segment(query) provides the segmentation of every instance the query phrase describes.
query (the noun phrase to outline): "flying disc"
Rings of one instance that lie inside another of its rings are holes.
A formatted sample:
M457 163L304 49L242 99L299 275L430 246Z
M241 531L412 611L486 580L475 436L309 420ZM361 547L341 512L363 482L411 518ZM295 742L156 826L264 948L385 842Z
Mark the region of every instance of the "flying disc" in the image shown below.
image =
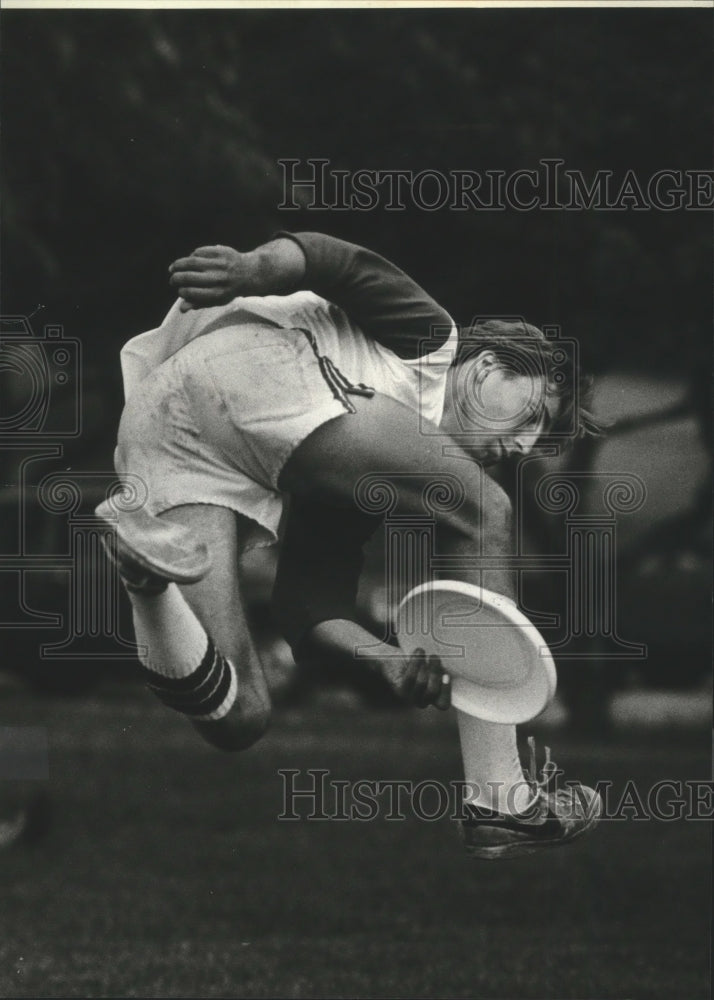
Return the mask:
M508 598L478 586L457 581L442 580L421 585L411 590L399 605L396 618L397 639L403 652L410 655L416 648L423 648L427 654L438 655L451 681L453 706L464 713L493 722L513 724L528 721L541 713L556 693L556 671L552 656L545 641L535 626Z

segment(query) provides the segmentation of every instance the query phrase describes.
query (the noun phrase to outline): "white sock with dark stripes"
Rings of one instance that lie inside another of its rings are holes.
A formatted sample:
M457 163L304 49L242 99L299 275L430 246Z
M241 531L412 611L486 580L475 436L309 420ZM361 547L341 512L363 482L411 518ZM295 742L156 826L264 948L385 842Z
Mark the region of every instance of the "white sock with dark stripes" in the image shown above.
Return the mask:
M474 805L511 814L525 811L533 797L522 768L518 751L515 725L500 724L485 721L458 711L457 715L466 785L465 801Z
M160 593L150 594L140 591L128 591L132 603L135 632L141 661L148 673L148 686L165 704L199 721L217 720L229 713L237 694L237 679L235 668L216 648L175 584L171 583Z

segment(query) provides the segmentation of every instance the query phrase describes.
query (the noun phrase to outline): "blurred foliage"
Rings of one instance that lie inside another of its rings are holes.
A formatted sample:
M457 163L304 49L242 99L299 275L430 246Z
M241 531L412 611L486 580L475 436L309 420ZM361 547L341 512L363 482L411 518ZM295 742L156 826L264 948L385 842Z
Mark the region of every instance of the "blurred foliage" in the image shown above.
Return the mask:
M168 262L200 244L225 243L247 250L278 228L319 229L372 246L414 274L462 322L482 313L523 314L536 323L559 323L566 334L580 338L589 365L597 371L623 365L662 371L687 370L708 347L711 215L694 211L466 212L448 211L281 211L281 158L329 157L333 169L534 169L541 158L555 155L590 178L599 167L623 173L632 167L645 180L658 169L704 169L711 165L711 42L705 10L568 10L529 11L10 11L3 14L3 312L37 313L38 322L59 322L84 340L88 362L103 366L128 336L157 323L172 300L165 279Z

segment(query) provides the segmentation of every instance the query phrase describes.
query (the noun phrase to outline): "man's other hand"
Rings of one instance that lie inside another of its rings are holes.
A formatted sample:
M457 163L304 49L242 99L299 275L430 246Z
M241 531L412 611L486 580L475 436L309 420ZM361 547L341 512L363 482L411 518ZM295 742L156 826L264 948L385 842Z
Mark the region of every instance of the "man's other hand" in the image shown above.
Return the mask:
M423 649L417 648L409 657L401 656L380 658L379 665L383 676L400 696L409 703L421 708L432 705L442 710L449 708L451 701L451 690L450 679L444 670L439 657L435 655L427 655Z
M171 286L182 300L180 307L181 311L225 305L238 295L249 293L253 278L253 269L249 254L243 254L229 247L217 245L200 247L189 256L174 261L169 268Z

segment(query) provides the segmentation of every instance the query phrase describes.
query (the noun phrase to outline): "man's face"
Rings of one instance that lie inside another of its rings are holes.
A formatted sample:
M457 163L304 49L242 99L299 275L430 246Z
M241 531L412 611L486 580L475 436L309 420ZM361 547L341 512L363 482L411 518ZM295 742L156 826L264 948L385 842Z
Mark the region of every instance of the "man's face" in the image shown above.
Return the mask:
M503 368L491 352L484 352L476 357L465 362L450 373L451 382L441 427L458 438L465 450L486 465L493 464L515 453L528 454L547 425L556 415L557 399L547 393L546 379L536 374L516 374Z

